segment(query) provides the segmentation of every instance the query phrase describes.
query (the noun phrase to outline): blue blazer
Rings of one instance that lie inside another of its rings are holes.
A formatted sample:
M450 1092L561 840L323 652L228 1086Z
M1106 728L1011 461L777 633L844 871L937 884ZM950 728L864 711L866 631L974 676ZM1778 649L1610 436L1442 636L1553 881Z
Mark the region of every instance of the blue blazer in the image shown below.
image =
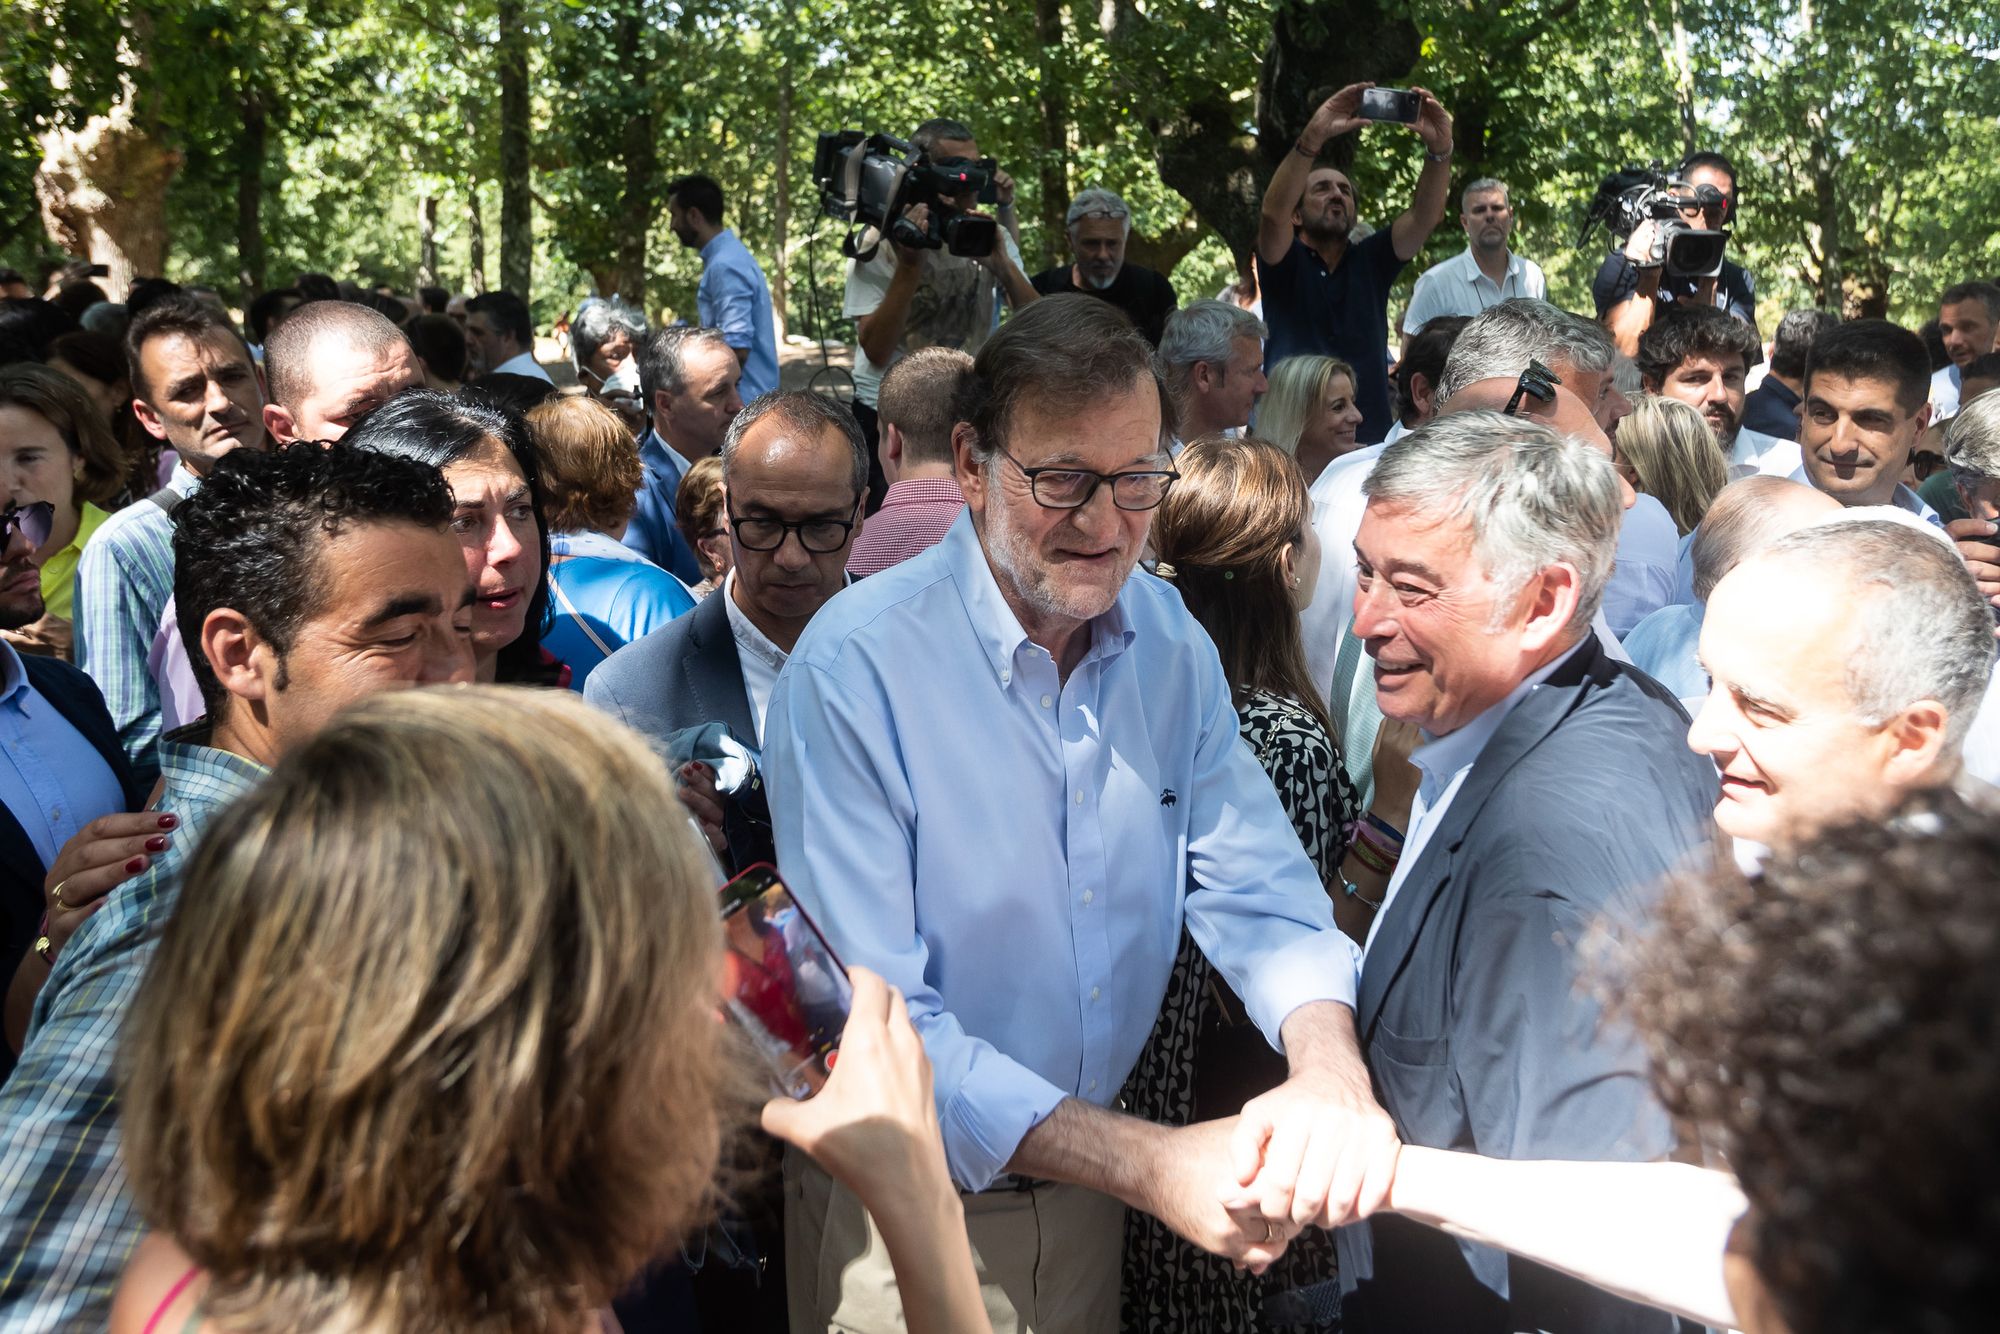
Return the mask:
M1644 928L1664 876L1710 851L1718 782L1712 763L1686 747L1687 716L1665 687L1604 653L1595 637L1516 707L1485 747L1375 929L1360 980L1356 1025L1378 1095L1406 1143L1513 1159L1655 1160L1675 1148L1670 1120L1652 1095L1646 1056L1630 1030L1603 1024L1580 943L1594 924ZM1499 1334L1522 1329L1620 1334L1675 1330L1674 1316L1615 1298L1550 1270L1389 1215L1338 1233L1345 1328L1353 1334L1410 1331Z
M52 657L20 654L30 687L39 693L90 742L108 764L125 795L127 810L139 810L148 794L133 774L100 690L82 670ZM0 805L0 970L0 978L9 979L36 938L44 909L43 885L48 869L27 832L8 808ZM13 1068L13 1054L0 1042L0 1080Z

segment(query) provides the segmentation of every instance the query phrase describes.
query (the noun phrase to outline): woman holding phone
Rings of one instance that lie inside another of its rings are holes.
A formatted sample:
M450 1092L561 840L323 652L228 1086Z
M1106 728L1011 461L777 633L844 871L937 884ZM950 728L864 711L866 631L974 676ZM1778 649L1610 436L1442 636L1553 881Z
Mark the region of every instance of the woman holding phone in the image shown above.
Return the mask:
M720 1151L747 1113L757 1069L716 1021L723 948L714 872L657 759L637 737L568 694L482 687L410 691L366 701L287 756L260 789L221 819L190 863L181 899L125 1028L124 1136L132 1189L154 1231L132 1256L113 1311L113 1332L291 1330L594 1331L616 1329L609 1302L651 1259L669 1251L711 1211ZM766 1106L765 1128L813 1153L875 1210L899 1273L913 1331L985 1329L957 1194L947 1177L922 1048L897 994L859 969L839 1070L812 1101Z

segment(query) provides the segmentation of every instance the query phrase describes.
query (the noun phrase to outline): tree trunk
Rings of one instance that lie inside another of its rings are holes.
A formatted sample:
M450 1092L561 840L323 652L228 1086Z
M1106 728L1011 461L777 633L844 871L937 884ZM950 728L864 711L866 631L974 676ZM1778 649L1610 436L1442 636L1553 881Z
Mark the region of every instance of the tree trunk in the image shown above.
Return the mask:
M415 285L420 287L438 284L438 256L436 234L439 203L437 196L427 190L421 197L419 206L420 246Z
M63 250L107 267L108 277L98 282L113 300L122 300L135 278L163 274L167 250L166 191L183 158L136 118L130 91L105 115L93 117L79 129L56 129L39 136L44 156L35 177L35 188L48 236Z
M266 255L261 229L261 212L264 170L268 154L269 118L262 92L254 87L245 87L239 98L241 129L237 158L237 218L238 280L244 307L267 286Z
M1039 165L1041 228L1039 269L1056 264L1065 252L1065 218L1070 200L1068 173L1069 106L1062 69L1064 31L1062 0L1035 0L1036 33L1039 45L1039 84L1037 99L1042 139Z
M467 288L470 294L477 295L486 292L486 260L483 215L479 192L479 178L474 174L467 187L469 269Z
M659 168L650 85L653 63L649 27L644 21L645 0L628 0L618 20L616 43L623 67L627 95L637 110L624 121L621 144L624 175L617 257L614 284L618 295L643 310L647 307L648 239L653 220Z
M527 39L523 0L498 0L500 109L499 152L501 179L501 286L528 302L531 296L533 232L530 154L530 116Z
M776 337L782 343L788 329L788 258L791 205L792 130L794 106L793 55L789 45L783 57L777 94L775 163L776 175L772 219L773 262L767 276L771 292ZM788 11L786 25L791 26L792 16Z

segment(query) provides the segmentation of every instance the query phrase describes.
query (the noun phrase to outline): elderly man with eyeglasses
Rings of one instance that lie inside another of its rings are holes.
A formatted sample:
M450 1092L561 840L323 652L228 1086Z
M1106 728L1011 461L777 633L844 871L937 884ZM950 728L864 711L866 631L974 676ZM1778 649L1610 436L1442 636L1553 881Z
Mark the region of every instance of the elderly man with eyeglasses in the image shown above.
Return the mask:
M1213 647L1168 585L1135 570L1154 510L1173 486L1165 391L1146 341L1102 302L1070 294L1045 299L1014 318L979 352L952 446L966 511L939 545L840 594L805 630L779 678L767 718L764 756L779 866L844 961L878 970L903 991L934 1068L937 1111L958 1194L913 1204L926 1228L968 1227L995 1329L1117 1330L1124 1208L1143 1208L1206 1248L1262 1269L1322 1209L1338 1220L1374 1207L1394 1160L1394 1131L1371 1098L1352 1028L1356 950L1334 927L1327 895L1255 758L1239 741L1230 690ZM1184 923L1267 1038L1287 1053L1291 1078L1228 1122L1168 1128L1123 1115L1114 1106L1158 1015ZM903 1328L894 1276L858 1200L796 1154L787 1160L786 1213L792 1327L865 1332Z
M1131 232L1131 214L1124 200L1110 190L1092 187L1077 193L1066 212L1066 233L1074 262L1049 268L1031 278L1034 289L1044 296L1081 292L1106 301L1123 311L1149 342L1158 347L1168 317L1177 309L1177 297L1166 275L1126 260L1126 251Z

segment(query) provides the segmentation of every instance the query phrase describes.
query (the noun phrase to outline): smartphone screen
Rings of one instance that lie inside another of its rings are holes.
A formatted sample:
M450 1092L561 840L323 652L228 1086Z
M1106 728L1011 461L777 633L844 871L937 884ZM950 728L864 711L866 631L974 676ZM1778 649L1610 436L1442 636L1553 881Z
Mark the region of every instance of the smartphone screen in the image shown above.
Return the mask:
M744 1032L766 1065L775 1092L797 1099L809 1098L825 1084L851 1005L851 987L843 968L814 923L792 897L773 866L762 864L749 868L719 890L725 941L723 1004L728 1020Z
M1360 114L1364 119L1404 123L1414 123L1418 117L1422 99L1415 92L1390 88L1373 87L1362 90Z

